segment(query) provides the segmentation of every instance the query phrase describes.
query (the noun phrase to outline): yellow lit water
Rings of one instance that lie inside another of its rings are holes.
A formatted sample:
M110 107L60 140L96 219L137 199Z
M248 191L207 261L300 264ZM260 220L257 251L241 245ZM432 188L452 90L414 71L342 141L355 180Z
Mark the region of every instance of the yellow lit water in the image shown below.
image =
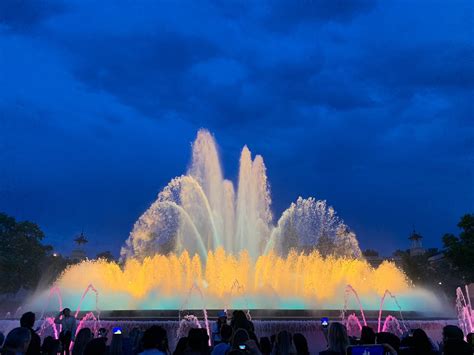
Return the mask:
M361 298L382 296L386 288L396 294L403 294L411 289L410 283L403 272L392 263L387 261L375 268L362 259L323 257L316 251L306 255L292 252L285 258L272 254L259 256L254 262L245 251L236 256L226 253L223 248L209 252L205 264L197 255L191 256L186 251L181 254L159 255L148 257L141 261L129 258L123 266L102 260L94 261L86 261L68 268L57 281L56 285L67 294L80 294L91 283L99 290L104 308L167 308L159 299L176 300L170 301L174 308L186 301L187 296L194 287L203 292L203 300L199 302L209 306L229 307L232 299L246 299L257 308L274 308L273 299L298 300L306 305L331 304L337 297L339 304L345 285L350 284L356 289Z

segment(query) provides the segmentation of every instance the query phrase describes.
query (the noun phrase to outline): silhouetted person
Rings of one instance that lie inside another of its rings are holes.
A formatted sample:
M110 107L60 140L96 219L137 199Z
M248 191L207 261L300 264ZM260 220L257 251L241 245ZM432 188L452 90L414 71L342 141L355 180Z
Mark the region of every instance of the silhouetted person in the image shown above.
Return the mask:
M299 355L309 355L309 350L307 340L305 336L303 334L299 333L295 333L293 336L293 342L296 349L296 353Z
M168 343L167 334L165 329L159 326L154 325L149 328L144 332L142 340L143 344L144 351L139 354L143 355L163 355L167 354L168 348Z
M474 333L470 333L466 336L466 340L468 343L473 349L474 350ZM472 352L474 353L474 351Z
M371 327L365 326L363 326L361 331L361 335L359 343L363 345L366 345L375 344L375 342L376 336L374 331Z
M227 324L227 315L225 311L219 311L217 320L212 325L212 342L214 346L218 344L222 341L221 339L220 332L222 325Z
M71 314L71 310L68 308L64 308L56 317L54 321L57 324L61 325L61 332L59 336L59 339L62 345L62 352L69 355L69 350L71 342L75 340L76 326L76 320Z
M13 355L26 354L27 349L31 340L31 334L28 328L20 327L15 328L8 333L4 342L2 351L2 355Z
M272 354L277 355L285 355L296 354L296 350L294 346L293 345L291 335L288 331L284 330L278 333L275 340L275 345L274 343Z
M261 355L261 353L256 341L255 340L251 338L246 343L246 354L249 355Z
M3 333L1 331L0 334L0 350L2 346L5 339L5 337Z
M42 345L41 348L41 353L44 355L57 355L57 354L60 350L60 348L61 344L59 340L55 339L51 336L47 336L44 340Z
M269 338L267 337L261 337L260 340L260 348L262 355L270 355L272 351L272 344Z
M209 335L207 332L206 328L198 328L199 331L201 336L202 342L202 347L203 353L208 354L210 353L209 340L210 340Z
M113 334L110 346L109 353L111 355L122 355L123 353L123 338L122 334Z
M101 337L90 340L84 348L83 355L106 355L108 354L106 342L106 338L102 337Z
M25 312L20 319L20 326L29 329L31 336L31 340L28 349L26 353L28 355L36 355L40 354L41 348L41 340L38 334L33 329L35 322L35 314L32 312Z
M202 355L209 354L209 349L208 342L209 338L207 334L206 329L200 328L191 328L188 333L188 347L185 353L188 354L200 354Z
M346 327L342 324L337 322L330 323L328 330L328 349L319 353L321 355L346 355L346 350L349 345L349 339L347 335Z
M230 344L231 338L232 340L233 331L232 327L226 324L223 324L220 329L220 336L221 342L215 346L213 350L212 351L212 355L225 355L230 348L231 348Z
M248 332L254 332L254 327L252 322L248 320L247 315L241 310L235 310L232 316L231 325L234 330L234 332L238 329L244 329Z
M244 329L240 328L241 329L234 330L233 337L231 343L231 348L235 350L240 350L239 346L244 345L245 345L248 340L250 339L248 332Z
M423 329L415 329L411 337L410 352L408 353L415 355L435 355L440 353L434 349L431 341Z
M91 329L89 328L83 328L79 330L77 334L74 342L72 351L72 355L83 355L84 350L87 344L93 339L93 335Z
M105 338L107 341L108 334L108 330L106 328L100 327L102 328L99 328L97 336L99 338Z
M386 344L388 345L396 351L398 352L400 347L401 342L400 338L395 335L395 334L388 332L381 332L376 334L376 343L379 344Z
M173 355L183 355L185 352L188 346L188 339L187 337L184 337L180 338L177 344L173 353Z
M464 341L464 335L462 331L459 327L452 325L448 325L443 328L443 341L442 346L444 355L472 355L472 347L468 343Z
M233 349L231 348L226 355L249 355L247 351L245 350Z

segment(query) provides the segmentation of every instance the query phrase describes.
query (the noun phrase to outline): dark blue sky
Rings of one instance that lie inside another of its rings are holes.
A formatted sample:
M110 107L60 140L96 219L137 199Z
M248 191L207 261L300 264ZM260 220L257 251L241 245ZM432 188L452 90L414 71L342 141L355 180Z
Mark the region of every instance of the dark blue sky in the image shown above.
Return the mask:
M474 1L370 1L310 0L294 1L182 1L2 0L0 4L0 211L39 223L47 235L46 241L67 252L71 249L73 236L83 228L90 239L89 253L108 249L117 254L134 222L171 178L185 172L190 156L190 145L199 127L211 129L219 143L226 177L236 180L239 151L244 144L264 157L271 185L275 217L300 195L326 199L359 237L362 248L377 248L386 253L408 246L407 238L414 223L428 246L441 246L440 237L446 232L457 232L456 224L461 214L474 211Z

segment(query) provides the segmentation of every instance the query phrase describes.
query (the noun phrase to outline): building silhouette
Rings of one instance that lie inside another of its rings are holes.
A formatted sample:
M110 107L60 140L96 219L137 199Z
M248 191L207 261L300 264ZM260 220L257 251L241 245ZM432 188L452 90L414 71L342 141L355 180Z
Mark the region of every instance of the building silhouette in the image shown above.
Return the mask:
M84 247L88 242L83 232L81 232L81 234L73 240L75 241L76 247L71 253L70 259L75 262L79 262L86 259L87 257Z
M412 233L408 239L409 239L411 243L409 251L411 257L425 254L425 250L422 245L422 239L423 237L414 230L413 231Z

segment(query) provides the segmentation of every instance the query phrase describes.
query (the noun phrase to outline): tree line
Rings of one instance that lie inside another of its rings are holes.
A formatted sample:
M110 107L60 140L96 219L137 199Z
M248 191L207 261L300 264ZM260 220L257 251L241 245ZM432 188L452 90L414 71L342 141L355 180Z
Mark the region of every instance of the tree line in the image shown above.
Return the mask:
M0 294L10 293L14 293L22 289L29 290L33 290L38 287L51 285L68 266L77 262L53 252L53 246L42 243L45 235L37 224L27 221L18 221L14 218L4 213L0 213ZM114 257L109 251L97 254L97 258L101 258L110 260Z
M446 234L442 237L443 248L440 250L436 248L427 249L423 255L411 256L409 250L404 251L398 250L395 254L400 260L400 266L416 286L422 286L443 291L448 297L452 296L456 287L466 285L474 282L474 214L467 214L461 217L457 225L460 231L458 236L450 233Z

